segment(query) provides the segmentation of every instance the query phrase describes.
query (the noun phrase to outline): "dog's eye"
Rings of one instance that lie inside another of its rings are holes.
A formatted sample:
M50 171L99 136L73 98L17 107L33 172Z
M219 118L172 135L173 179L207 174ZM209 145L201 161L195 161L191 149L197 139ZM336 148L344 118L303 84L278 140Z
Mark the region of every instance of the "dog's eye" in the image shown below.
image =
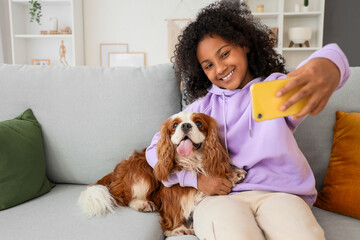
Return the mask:
M201 128L202 127L202 123L200 121L196 121L195 123L198 128Z
M173 125L173 129L176 129L178 125L178 123L174 123Z

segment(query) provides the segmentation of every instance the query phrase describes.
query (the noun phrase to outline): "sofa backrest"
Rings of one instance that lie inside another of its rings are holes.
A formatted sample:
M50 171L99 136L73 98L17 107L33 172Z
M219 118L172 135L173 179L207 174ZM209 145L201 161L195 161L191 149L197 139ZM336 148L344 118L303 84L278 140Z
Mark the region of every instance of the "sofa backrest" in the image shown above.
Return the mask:
M352 67L350 77L344 86L333 94L324 110L319 114L315 116L308 116L300 126L296 130L295 134L299 147L302 151L309 162L316 178L316 187L319 191L322 186L326 170L328 166L332 143L333 143L333 129L336 119L336 111L339 110L347 112L360 112L360 67Z
M91 184L112 170L119 161L128 157L133 150L140 150L148 146L153 136L160 128L160 124L174 113L181 111L181 97L179 89L176 83L174 72L171 63L140 68L123 67L113 68L87 67L77 67L0 65L0 121L14 118L26 109L31 108L42 126L47 164L48 177L55 182ZM295 136L299 146L308 160L314 172L317 181L316 185L317 189L321 189L330 156L336 111L341 110L347 112L360 112L360 67L352 67L350 78L343 88L335 92L322 112L316 116L310 116L296 129Z
M5 65L0 65L0 121L11 119L19 115L28 108L32 109L42 128L46 155L48 178L57 183L72 183L91 184L112 170L119 161L129 156L133 150L141 150L149 145L154 134L160 130L160 124L173 114L181 110L181 95L175 79L175 75L171 64L164 64L139 68L125 67L108 68L92 67L31 66Z

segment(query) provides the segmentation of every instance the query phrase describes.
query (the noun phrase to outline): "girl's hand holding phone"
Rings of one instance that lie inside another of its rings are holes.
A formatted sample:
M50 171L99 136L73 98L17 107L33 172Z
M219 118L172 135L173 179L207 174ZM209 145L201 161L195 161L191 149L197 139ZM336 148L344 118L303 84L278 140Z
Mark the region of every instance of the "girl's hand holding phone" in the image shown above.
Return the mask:
M299 68L289 73L287 76L293 78L288 83L277 92L276 96L279 97L299 86L303 85L300 89L285 102L284 102L280 108L283 112L292 105L304 98L309 96L309 100L299 113L292 116L293 120L303 117L309 114L311 115L315 115L319 113L323 110L332 94L338 86L340 79L340 72L337 66L329 60L325 58L314 58Z

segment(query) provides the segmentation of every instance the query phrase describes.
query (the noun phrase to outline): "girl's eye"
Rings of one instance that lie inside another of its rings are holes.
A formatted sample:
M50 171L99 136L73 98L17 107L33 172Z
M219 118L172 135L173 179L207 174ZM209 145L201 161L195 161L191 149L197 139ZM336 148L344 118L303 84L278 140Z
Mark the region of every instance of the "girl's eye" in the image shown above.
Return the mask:
M222 54L222 57L225 57L229 55L230 51L226 51L226 52Z
M195 123L198 128L201 128L202 127L202 123L200 121L196 121Z
M212 66L212 64L209 64L205 66L205 68L206 70L211 68Z
M173 130L174 128L175 130L178 125L178 123L174 123L173 126Z

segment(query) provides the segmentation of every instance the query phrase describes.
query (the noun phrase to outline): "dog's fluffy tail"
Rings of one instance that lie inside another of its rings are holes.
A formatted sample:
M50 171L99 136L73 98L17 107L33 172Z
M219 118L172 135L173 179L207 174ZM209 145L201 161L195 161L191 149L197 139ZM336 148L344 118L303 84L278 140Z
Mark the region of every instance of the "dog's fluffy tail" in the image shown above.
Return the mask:
M115 207L117 206L116 201L112 196L109 191L107 187L102 185L89 185L81 194L78 200L78 203L87 217L90 217L103 215L109 212L113 212Z

